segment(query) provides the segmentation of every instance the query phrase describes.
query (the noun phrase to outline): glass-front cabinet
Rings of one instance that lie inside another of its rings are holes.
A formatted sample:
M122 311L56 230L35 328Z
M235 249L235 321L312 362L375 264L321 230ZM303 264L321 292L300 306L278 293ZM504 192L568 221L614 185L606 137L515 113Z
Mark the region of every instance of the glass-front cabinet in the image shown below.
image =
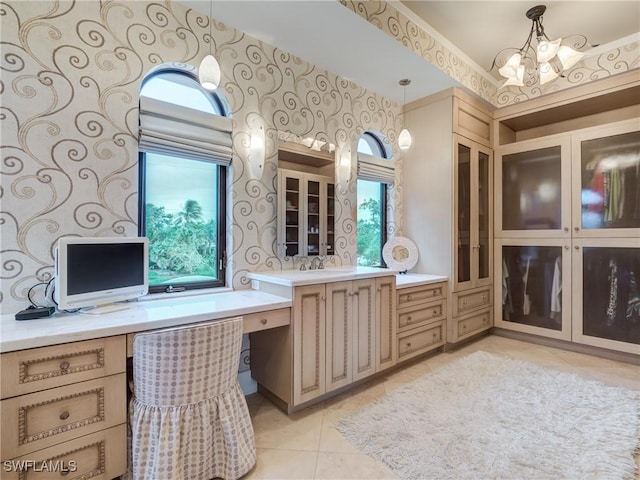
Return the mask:
M455 170L456 179L455 212L455 276L454 291L458 291L490 284L491 252L490 236L492 221L491 195L492 181L492 154L490 149L456 134Z
M283 169L279 169L278 173L279 177L278 184L279 191L278 200L278 255L286 257L330 255L334 254L335 222L335 188L332 178L324 176Z
M582 239L574 241L573 258L573 269L575 278L573 292L573 308L576 318L581 318L582 322L575 322L573 326L573 340L582 343L631 353L640 354L640 239L619 239L614 242L608 239Z
M494 303L496 307L495 326L565 340L571 340L571 299L570 294L571 268L570 241L566 239L538 239L531 241L524 239L496 239L495 255L496 287L494 291Z
M622 122L602 128L590 129L575 135L572 140L573 164L581 170L573 177L573 190L580 193L574 196L573 210L574 214L574 235L582 237L631 237L640 238L640 120Z
M571 184L570 145L570 135L560 135L554 137L521 142L501 147L496 154L496 188L501 200L496 205L496 237L517 238L570 237L571 220L570 201Z

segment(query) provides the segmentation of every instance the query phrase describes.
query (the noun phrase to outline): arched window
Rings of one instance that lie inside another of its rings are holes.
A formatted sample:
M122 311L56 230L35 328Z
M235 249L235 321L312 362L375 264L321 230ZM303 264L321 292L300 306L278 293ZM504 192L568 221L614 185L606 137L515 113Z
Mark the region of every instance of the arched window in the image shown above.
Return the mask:
M360 138L358 142L357 217L357 264L363 266L384 266L382 255L382 247L386 241L387 221L387 185L393 182L394 169L393 162L390 158L392 154L392 149L384 136L378 132L366 131Z
M231 159L231 120L225 116L227 109L223 98L202 88L198 82L194 72L186 68L167 67L154 70L143 81L140 93L139 194L139 234L149 238L149 283L151 292L157 292L221 286L225 285L226 189L226 171Z

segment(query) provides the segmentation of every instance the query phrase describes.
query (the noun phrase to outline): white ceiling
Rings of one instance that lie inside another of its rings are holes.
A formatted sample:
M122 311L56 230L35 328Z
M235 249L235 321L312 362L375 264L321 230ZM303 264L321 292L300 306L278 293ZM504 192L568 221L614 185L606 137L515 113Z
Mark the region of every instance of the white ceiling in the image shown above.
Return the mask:
M334 0L212 0L179 0L186 6L207 14L211 7L213 17L256 38L300 57L309 62L398 102L415 100L457 84L454 80L383 32ZM533 1L451 1L394 1L394 6L468 61L476 64L479 70L489 70L494 55L503 47L521 47L530 31L531 23L524 13L538 2ZM576 33L585 34L591 43L610 43L640 31L640 1L546 1L547 10L544 16L544 27L550 39ZM413 81L405 90L398 83L401 78L409 78Z

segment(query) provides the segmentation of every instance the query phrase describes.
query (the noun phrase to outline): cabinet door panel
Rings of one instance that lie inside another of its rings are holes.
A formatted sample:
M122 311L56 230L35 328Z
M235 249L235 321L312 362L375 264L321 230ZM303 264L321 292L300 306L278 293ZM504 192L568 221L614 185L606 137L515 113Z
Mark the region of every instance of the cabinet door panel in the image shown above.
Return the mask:
M633 353L640 354L640 239L593 239L575 241L573 260L575 277L573 293L574 311L573 340L581 343Z
M326 354L327 363L326 372L326 388L327 392L348 384L352 382L352 352L351 348L352 338L352 319L354 315L353 302L352 282L338 282L326 284L327 299L326 308L326 345L327 349Z
M395 277L380 277L375 279L376 281L377 304L376 313L376 349L377 353L376 368L376 372L395 365L397 358L396 331L396 300Z
M375 353L376 343L376 302L375 279L367 279L353 282L354 328L354 347L353 351L354 367L353 378L357 380L372 374L376 372L376 357Z

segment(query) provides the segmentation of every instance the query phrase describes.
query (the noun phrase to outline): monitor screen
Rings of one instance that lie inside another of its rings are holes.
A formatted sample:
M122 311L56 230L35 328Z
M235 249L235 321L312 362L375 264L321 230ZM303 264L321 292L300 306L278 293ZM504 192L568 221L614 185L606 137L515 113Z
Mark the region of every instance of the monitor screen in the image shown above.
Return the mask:
M71 309L102 305L113 302L132 299L148 293L148 240L142 237L124 238L98 238L64 237L59 240L57 251L56 292L60 309Z

